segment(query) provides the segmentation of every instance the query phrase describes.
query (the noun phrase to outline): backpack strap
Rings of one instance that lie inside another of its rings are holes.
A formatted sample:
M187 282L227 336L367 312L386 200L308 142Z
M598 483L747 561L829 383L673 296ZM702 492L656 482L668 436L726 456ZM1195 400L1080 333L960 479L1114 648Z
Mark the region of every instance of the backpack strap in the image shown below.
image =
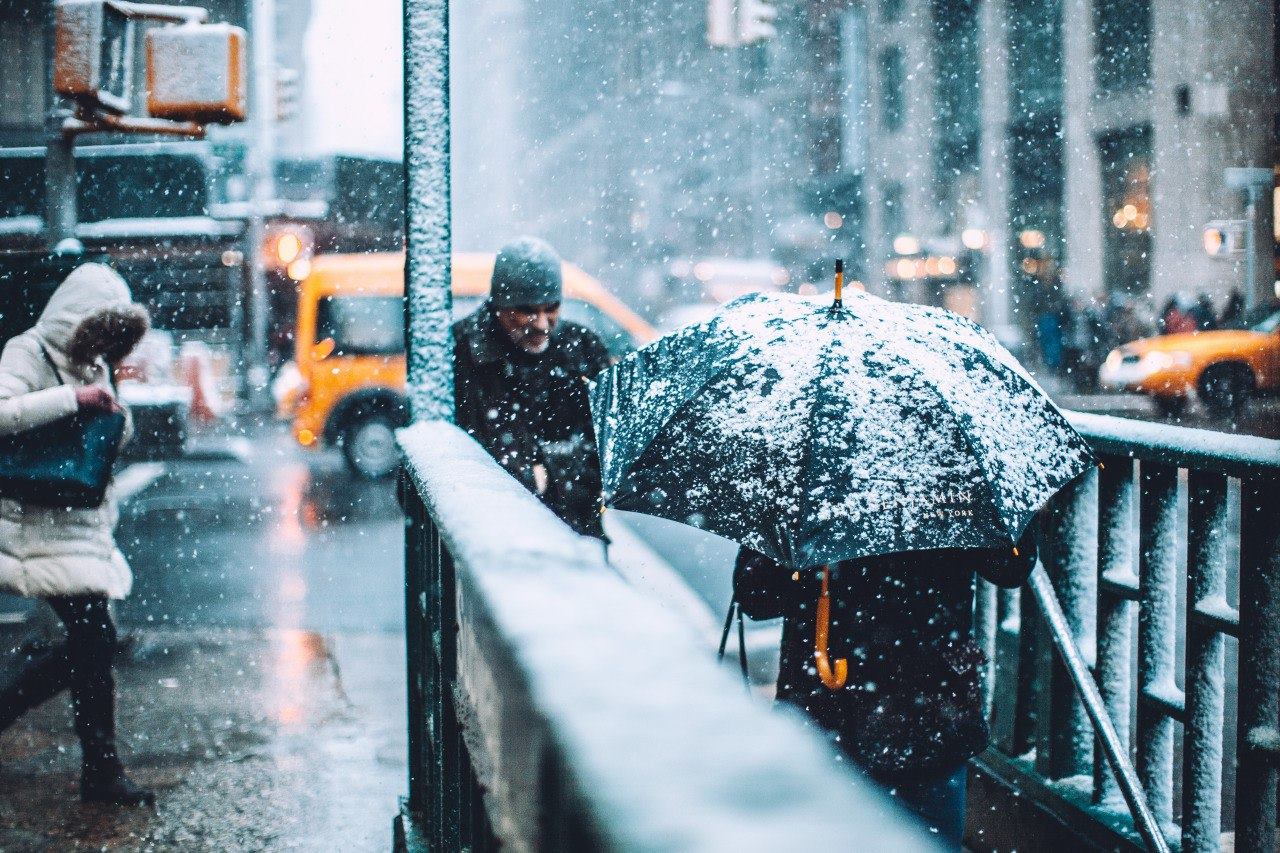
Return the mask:
M37 342L40 350L46 362L53 371L60 384L67 384L66 381L51 355L48 351L43 342Z

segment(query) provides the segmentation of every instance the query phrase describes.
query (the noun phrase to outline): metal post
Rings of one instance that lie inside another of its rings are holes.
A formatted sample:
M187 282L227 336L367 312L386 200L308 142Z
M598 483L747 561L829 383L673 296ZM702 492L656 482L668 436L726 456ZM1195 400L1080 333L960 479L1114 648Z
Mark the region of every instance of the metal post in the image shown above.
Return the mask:
M1095 469L1084 475L1062 491L1054 500L1045 516L1046 568L1053 582L1075 645L1090 666L1093 661L1095 623L1097 536L1097 474ZM1064 663L1056 657L1052 664L1050 682L1050 718L1048 774L1053 779L1092 774L1093 735L1087 714Z
M406 253L408 385L411 413L414 420L453 417L451 302L450 131L448 17L448 0L404 0L405 157L406 173Z
M1177 494L1177 467L1144 461L1140 464L1140 522L1139 701L1137 721L1138 771L1156 817L1163 825L1172 822L1173 723L1160 699L1176 694L1174 648L1177 625L1175 610Z
M40 85L49 87L50 106L46 118L47 140L45 162L45 243L50 250L77 250L81 248L77 243L64 243L74 241L77 222L77 177L74 154L75 136L64 132L62 126L67 114L59 97L52 92L51 80L41 79ZM44 68L52 69L55 38L55 4L51 1L48 5L45 21Z
M1278 766L1276 748L1280 738L1276 730L1280 716L1280 496L1280 482L1272 478L1245 479L1241 482L1239 657L1236 850L1269 851L1276 848Z
M244 362L241 374L241 397L247 401L260 402L266 393L269 304L264 252L268 207L275 199L274 173L275 167L274 123L275 115L275 59L274 52L275 0L252 0L251 10L252 106L250 144L247 153L246 171L250 184L250 200L246 251L250 275L247 297L247 321Z
M1138 590L1138 578L1135 571L1135 538L1133 534L1134 486L1134 464L1131 458L1120 456L1104 456L1099 474L1098 608L1096 673L1101 697L1115 729L1121 751L1128 756L1130 737L1130 718L1133 683L1131 669L1133 596ZM1113 805L1122 800L1122 793L1115 777L1099 754L1095 756L1095 802Z
M1227 612L1225 546L1227 523L1227 478L1222 474L1192 470L1189 474L1188 555L1188 586L1186 600L1186 722L1184 734L1182 853L1214 853L1219 850L1221 830L1225 637L1214 625L1205 624L1199 614Z
M1250 312L1257 303L1257 289L1256 272L1258 264L1256 255L1257 205L1258 187L1251 186L1246 189L1246 217L1245 253L1246 257L1245 272L1245 307L1246 313Z
M450 418L453 411L451 313L450 166L448 68L448 0L405 0L403 10L405 125L406 342L410 407L414 419ZM417 820L424 822L430 850L456 849L465 831L461 828L465 757L458 743L458 727L452 700L452 683L456 670L456 598L451 560L425 510L416 522L431 527L425 549L406 549L406 606L409 663L410 809ZM453 843L446 847L446 833Z
M1259 204L1274 186L1274 171L1269 167L1229 167L1224 170L1225 183L1230 187L1243 192L1246 205L1245 262L1245 310L1251 310L1260 303L1265 304L1273 295L1271 254L1269 237L1261 242L1265 261L1261 263L1258 255L1260 244L1258 232L1260 223L1269 222L1269 216L1259 216Z
M979 578L976 582L974 617L974 631L975 637L986 658L986 662L981 671L981 686L983 701L984 715L990 719L992 709L996 670L997 650L997 588L991 583Z

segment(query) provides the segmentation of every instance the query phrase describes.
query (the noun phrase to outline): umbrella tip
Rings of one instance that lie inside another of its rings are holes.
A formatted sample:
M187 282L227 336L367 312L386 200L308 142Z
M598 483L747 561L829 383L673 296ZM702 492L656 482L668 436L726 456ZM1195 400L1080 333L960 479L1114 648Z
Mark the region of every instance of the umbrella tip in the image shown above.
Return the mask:
M835 259L835 287L834 302L832 308L837 309L842 308L843 285L844 281L843 263L843 259Z

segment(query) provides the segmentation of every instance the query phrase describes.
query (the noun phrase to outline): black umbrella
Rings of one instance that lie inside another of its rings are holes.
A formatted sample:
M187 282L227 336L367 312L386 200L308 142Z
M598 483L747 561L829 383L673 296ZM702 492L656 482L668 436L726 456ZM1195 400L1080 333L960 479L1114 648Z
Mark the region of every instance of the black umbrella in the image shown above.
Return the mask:
M983 328L939 308L890 302L858 292L842 304L815 297L753 294L732 301L709 321L685 327L628 356L596 380L591 395L606 501L614 507L652 514L698 526L758 550L788 566L805 567L878 554L946 547L1010 547L1034 514L1055 492L1094 463L1086 444L1017 361Z

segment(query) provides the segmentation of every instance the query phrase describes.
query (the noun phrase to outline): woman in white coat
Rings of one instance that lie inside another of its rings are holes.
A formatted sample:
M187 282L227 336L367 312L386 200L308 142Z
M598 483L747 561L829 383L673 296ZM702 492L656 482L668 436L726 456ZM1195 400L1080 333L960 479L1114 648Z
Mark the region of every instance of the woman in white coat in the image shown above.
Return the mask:
M154 804L154 794L135 785L125 774L115 747L113 658L117 637L107 601L128 595L133 575L113 538L117 511L110 488L102 505L91 509L45 507L0 497L0 588L21 595L46 599L65 625L68 638L52 649L29 656L16 680L0 689L0 732L26 712L65 689L70 690L82 755L81 794L84 801L127 805ZM82 264L55 291L35 327L7 342L0 357L0 435L36 430L83 409L120 410L111 389L111 367L132 350L149 326L146 311L133 303L126 283L116 272L101 264ZM125 438L132 430L126 420Z

